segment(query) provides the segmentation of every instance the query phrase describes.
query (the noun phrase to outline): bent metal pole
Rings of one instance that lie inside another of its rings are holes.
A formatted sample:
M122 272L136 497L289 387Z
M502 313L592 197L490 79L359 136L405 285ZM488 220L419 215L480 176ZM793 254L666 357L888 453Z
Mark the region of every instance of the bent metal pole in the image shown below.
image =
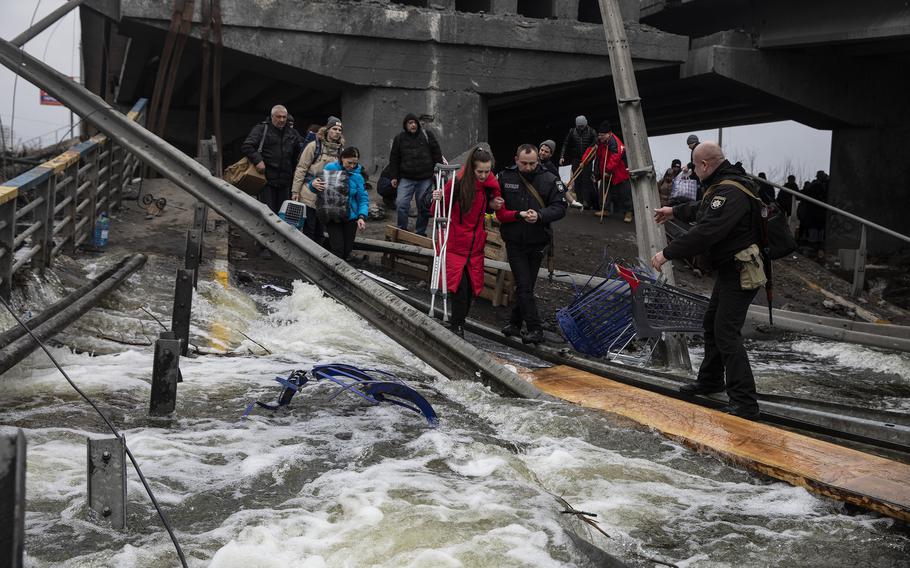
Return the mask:
M82 292L78 290L68 297L68 305L37 326L29 326L36 337L42 341L57 334L101 302L107 295L118 287L135 271L143 266L146 261L146 256L142 254L133 254L119 263L116 271L103 280L96 283L92 290L82 295L73 301L72 297ZM4 373L39 347L32 335L23 335L4 346L0 353L0 374Z
M490 355L455 336L436 322L403 301L315 243L250 196L226 182L213 176L205 167L123 115L99 97L60 73L6 41L0 39L0 63L52 95L162 175L240 227L273 253L285 259L306 279L349 308L442 374L452 378L478 380L502 393L547 401L553 399L494 360Z
M608 53L624 141L626 146L631 180L638 253L641 260L646 263L652 256L667 247L665 229L652 221L652 211L660 205L652 158L629 46L619 6L618 0L599 0L600 9L607 42ZM692 369L684 336L680 334L664 334L665 353L663 357L671 368ZM675 284L671 263L666 263L664 270L668 283Z

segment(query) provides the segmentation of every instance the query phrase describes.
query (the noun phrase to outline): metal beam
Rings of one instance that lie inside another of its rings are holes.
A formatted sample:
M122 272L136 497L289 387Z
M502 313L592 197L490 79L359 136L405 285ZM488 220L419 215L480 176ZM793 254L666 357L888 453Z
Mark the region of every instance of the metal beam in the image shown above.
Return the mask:
M26 468L26 441L21 428L12 436L0 438L0 520L0 566L12 568L21 568L23 564L25 537L25 526L26 488L25 484Z
M653 222L651 212L660 206L656 177L643 113L628 40L617 0L599 0L621 126L624 135L631 179L633 204L635 212L635 225L639 257L645 262L668 245L664 229ZM685 339L681 334L665 334L661 349L663 358L670 367L690 370L691 365ZM663 271L670 284L676 283L671 264L667 263Z
M145 264L146 258L143 254L134 254L125 261L114 274L77 300L39 325L31 328L35 336L42 341L51 337L83 315L101 301L105 296L116 288L133 272ZM30 335L24 335L0 349L0 375L15 365L38 347Z
M206 168L142 127L129 120L103 100L35 58L0 40L0 63L48 92L150 166L224 217L230 219L264 246L296 268L302 276L348 307L441 373L451 378L480 380L502 392L535 399L552 399L497 362L487 353L472 346L366 277L303 235L253 198L224 181L212 176Z
M8 42L17 47L21 47L36 36L77 7L82 4L85 0L70 0L59 7L40 20L32 26Z

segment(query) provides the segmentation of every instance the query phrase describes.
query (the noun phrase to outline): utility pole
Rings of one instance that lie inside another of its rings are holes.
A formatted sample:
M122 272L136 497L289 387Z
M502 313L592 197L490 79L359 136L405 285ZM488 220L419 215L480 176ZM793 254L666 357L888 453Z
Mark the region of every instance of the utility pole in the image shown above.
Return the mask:
M719 127L718 130L718 145L723 148L723 127Z
M667 243L664 228L653 221L651 212L660 206L657 184L645 123L632 62L632 58L619 6L618 0L599 0L619 114L627 155L631 180L638 254L641 260L647 264L653 255L665 248ZM684 336L680 334L665 334L663 355L668 366L681 369L692 369ZM672 266L669 262L664 265L663 271L671 285L675 282Z

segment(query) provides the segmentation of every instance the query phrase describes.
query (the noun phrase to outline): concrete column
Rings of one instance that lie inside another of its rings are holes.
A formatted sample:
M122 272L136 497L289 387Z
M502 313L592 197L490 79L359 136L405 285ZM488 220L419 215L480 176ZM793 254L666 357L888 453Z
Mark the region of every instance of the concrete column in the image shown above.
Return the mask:
M554 0L555 4L554 14L557 19L561 20L578 21L578 14L579 0Z
M639 22L640 16L640 0L619 0L622 17L625 23L634 22Z
M513 15L517 14L517 0L492 0L491 3L492 13L496 15Z
M347 144L358 147L361 152L361 161L370 177L375 180L387 163L392 140L401 130L405 114L413 113L419 116L422 124L433 132L439 140L444 154L449 160L466 150L470 145L487 139L487 109L482 96L474 92L380 88L346 89L342 96L342 116Z
M906 142L910 137L910 122L898 121L890 126L880 125L873 128L835 128L832 132L831 159L828 203L900 233L907 234L906 209L902 204L910 203L910 165L906 158ZM857 249L860 233L859 224L829 212L826 228L826 252L836 254L838 249ZM871 254L889 253L907 247L906 243L872 230L868 230L868 249Z

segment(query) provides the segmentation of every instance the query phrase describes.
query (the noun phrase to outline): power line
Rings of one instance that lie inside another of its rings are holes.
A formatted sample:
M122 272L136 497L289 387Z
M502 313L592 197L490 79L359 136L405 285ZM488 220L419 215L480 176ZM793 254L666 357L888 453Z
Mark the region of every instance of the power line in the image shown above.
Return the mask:
M12 115L10 123L10 140L12 149L15 150L14 126L15 118L16 96L19 75L17 73L14 77L13 91L12 96L12 106L11 113ZM31 17L28 28L32 27L38 10L40 7L42 0L38 0L38 1ZM24 47L19 48L24 50Z
M177 539L153 492L130 449L126 444L121 433L88 395L78 387L50 352L45 345L19 317L6 300L0 297L0 301L19 324L44 352L70 385L96 412L116 437L123 442L125 451L131 462L163 524L173 543L183 568L187 568L186 559Z

